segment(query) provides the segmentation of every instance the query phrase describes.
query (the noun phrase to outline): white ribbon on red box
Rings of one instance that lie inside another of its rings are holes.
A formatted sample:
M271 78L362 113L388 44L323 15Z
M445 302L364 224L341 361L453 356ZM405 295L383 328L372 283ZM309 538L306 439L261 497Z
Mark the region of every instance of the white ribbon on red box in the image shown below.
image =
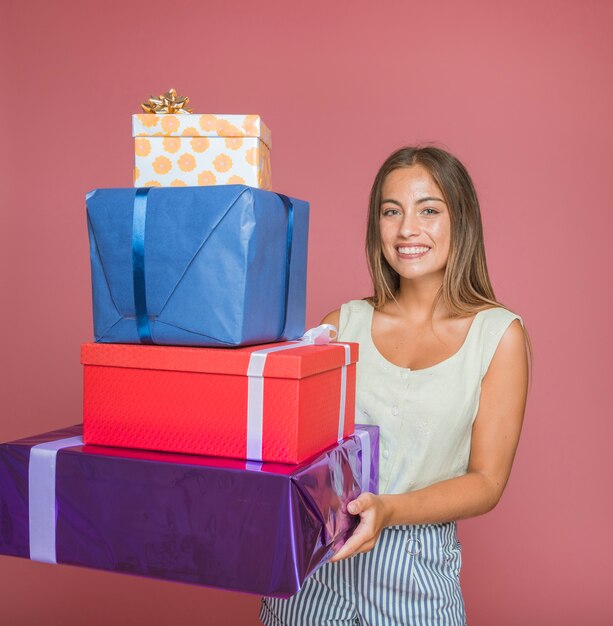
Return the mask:
M246 459L253 461L262 461L263 434L264 370L266 359L268 354L275 352L293 349L307 345L327 345L337 337L337 328L331 324L323 324L307 331L300 340L291 343L255 351L251 353L247 372L248 380L247 448ZM347 374L346 369L351 362L351 348L349 344L339 343L335 344L344 349L345 361L341 371L341 391L338 426L338 442L343 439L346 399Z

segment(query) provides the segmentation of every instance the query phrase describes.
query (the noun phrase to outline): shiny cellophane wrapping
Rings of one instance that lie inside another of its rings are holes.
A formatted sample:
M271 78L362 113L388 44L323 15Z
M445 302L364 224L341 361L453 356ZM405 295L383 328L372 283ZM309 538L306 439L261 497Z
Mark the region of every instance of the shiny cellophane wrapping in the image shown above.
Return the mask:
M56 462L56 563L73 565L270 596L289 597L298 591L307 576L328 559L357 526L357 518L346 513L346 504L360 493L362 481L362 444L360 436L354 435L297 466L84 445L59 450ZM30 558L29 531L28 471L31 448L35 445L81 434L81 425L0 445L0 554ZM360 425L357 429L368 434L372 455L368 483L370 491L376 492L378 480L378 428Z

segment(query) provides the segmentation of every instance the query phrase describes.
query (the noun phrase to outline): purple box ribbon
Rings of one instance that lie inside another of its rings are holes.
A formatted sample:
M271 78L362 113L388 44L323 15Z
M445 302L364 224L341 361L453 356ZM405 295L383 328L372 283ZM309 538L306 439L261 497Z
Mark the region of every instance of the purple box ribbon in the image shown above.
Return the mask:
M65 448L83 445L82 435L39 444L31 447L28 470L29 517L30 559L55 564L57 563L56 546L56 461L58 451Z

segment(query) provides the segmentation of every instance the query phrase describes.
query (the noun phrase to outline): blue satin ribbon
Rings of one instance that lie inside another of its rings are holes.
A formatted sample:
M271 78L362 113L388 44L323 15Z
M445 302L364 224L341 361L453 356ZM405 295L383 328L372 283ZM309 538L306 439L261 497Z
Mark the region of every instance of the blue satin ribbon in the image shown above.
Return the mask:
M290 274L291 259L293 232L294 212L293 204L287 196L277 193L278 196L282 201L288 212L288 227L287 232L286 255L285 288L285 297L283 319L281 332L277 338L277 340L281 339L284 337L286 329L289 300Z
M135 313L138 333L141 343L146 344L153 344L146 300L145 261L145 232L147 209L147 198L150 188L137 188L134 202L132 240L132 255Z

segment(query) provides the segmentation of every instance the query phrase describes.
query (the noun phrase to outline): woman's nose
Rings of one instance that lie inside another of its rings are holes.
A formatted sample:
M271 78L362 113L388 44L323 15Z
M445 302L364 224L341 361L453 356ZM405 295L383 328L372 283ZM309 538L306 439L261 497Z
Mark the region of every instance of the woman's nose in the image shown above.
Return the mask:
M400 235L405 238L411 235L419 233L419 224L417 216L410 211L407 211L404 215L400 228Z

